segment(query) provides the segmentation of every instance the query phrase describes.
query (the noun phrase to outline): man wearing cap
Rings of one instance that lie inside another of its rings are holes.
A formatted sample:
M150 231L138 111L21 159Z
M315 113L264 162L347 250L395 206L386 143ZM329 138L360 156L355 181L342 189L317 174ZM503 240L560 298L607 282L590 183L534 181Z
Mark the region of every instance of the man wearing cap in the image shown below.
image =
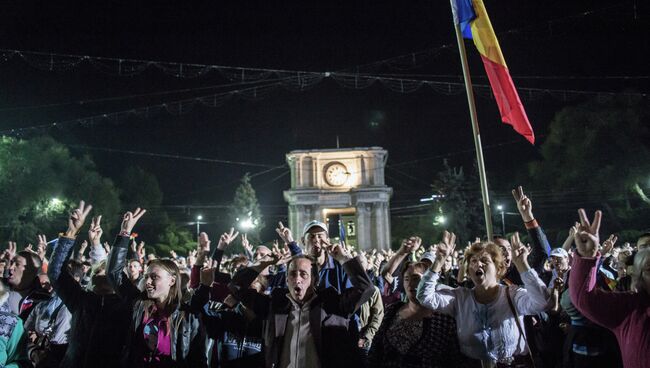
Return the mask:
M304 226L301 239L306 249L308 254L316 260L318 267L319 275L318 290L322 290L332 287L340 294L344 290L352 287L350 280L340 263L339 263L327 253L326 248L331 246L327 227L324 223L314 220L309 222ZM302 254L302 250L297 244L292 235L291 230L279 223L279 227L275 230L288 246L293 256Z
M566 250L562 248L553 248L550 253L550 259L552 267L552 275L550 281L548 285L549 288L553 287L554 282L557 277L561 276L563 281L568 280L567 273L570 267L569 264L569 258L568 254Z

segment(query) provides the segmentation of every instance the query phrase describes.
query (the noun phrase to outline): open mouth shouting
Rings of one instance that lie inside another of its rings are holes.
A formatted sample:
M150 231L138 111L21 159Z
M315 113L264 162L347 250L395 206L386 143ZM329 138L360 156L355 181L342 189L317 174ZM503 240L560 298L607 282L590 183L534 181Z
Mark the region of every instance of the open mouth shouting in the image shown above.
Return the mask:
M475 272L476 277L480 280L484 279L485 275L485 273L483 269L477 269Z
M303 288L300 286L295 286L293 289L295 295L297 296L301 296L303 293Z

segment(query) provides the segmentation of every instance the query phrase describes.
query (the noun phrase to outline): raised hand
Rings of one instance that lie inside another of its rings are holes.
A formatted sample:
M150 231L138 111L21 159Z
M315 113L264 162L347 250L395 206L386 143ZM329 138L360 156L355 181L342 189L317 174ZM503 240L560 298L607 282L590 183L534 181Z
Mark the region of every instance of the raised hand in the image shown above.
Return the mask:
M87 205L87 207L82 199L79 203L78 208L74 209L71 213L68 220L68 228L63 236L70 238L74 238L79 232L84 223L87 216L92 209L92 205Z
M231 244L234 239L236 239L239 234L239 232L235 232L234 228L231 228L230 231L221 235L217 248L221 250L225 249L227 246Z
M242 246L245 250L251 253L253 252L253 248L247 238L247 234L242 234L241 240Z
M108 242L104 242L103 245L104 248L107 254L110 254L111 248L111 247Z
M618 237L613 234L611 234L608 239L606 239L603 243L601 248L601 252L603 255L610 254L615 244L618 239Z
M102 216L101 215L92 218L91 224L88 232L88 236L90 241L93 246L101 245L101 238L103 231L100 224Z
M134 212L129 211L124 214L123 220L121 226L121 235L130 235L134 226L139 220L146 212L146 209L142 209L138 207Z
M335 244L325 247L326 251L338 262L342 264L353 258L349 251L345 247L340 244Z
M569 234L571 237L575 236L575 235L578 231L580 224L579 222L575 222L574 226L572 226L569 230Z
M210 241L207 233L201 232L199 235L197 251L196 260L195 264L201 267L205 264L206 257L209 255L211 241Z
M420 248L422 241L423 240L419 237L415 236L412 236L408 239L404 239L399 250L400 253L404 254L408 254L414 252L415 252Z
M602 211L596 211L594 215L593 222L590 222L584 209L579 209L578 212L580 219L580 225L577 232L574 237L578 253L582 257L595 257L598 251L600 242L598 234L602 217Z
M170 255L172 259L176 259L178 258L177 254L174 250L170 250Z
M83 240L80 246L79 253L80 258L82 256L83 256L88 245L88 241L84 240L84 242Z
M278 222L278 228L276 228L276 232L283 241L287 244L292 243L294 240L291 230L287 227L284 226L282 222Z
M198 251L196 250L191 250L188 252L187 263L190 268L194 266L196 263Z
M201 284L209 287L213 284L214 280L214 276L216 268L210 267L205 267L207 268L202 268L200 272L200 282Z
M145 242L143 241L141 241L138 246L137 249L136 253L139 259L144 260L145 258Z
M443 234L442 241L436 245L436 258L440 258L445 260L452 255L455 249L456 245L456 236L453 232L449 232L445 230Z
M281 249L279 246L277 240L273 242L272 251L272 252L276 252L276 254L280 256L280 258L278 262L276 262L276 266L288 263L291 260L292 256L290 251L288 247L285 243Z
M435 259L431 266L431 270L437 273L441 272L444 263L448 257L452 255L456 246L456 235L452 232L444 231L443 236L441 242L435 245L436 250L436 254Z
M41 260L45 259L45 256L47 248L47 243L46 236L44 235L38 235L37 253L41 259Z
M519 272L522 273L530 269L527 259L531 248L522 244L519 235L517 231L510 237L510 241L512 250L512 261Z
M535 219L532 212L532 203L530 199L525 195L521 186L518 186L517 189L513 189L512 193L517 205L520 214L524 222L529 222Z
M0 258L5 259L9 261L13 259L16 254L17 250L17 245L16 243L12 241L8 241L8 246L6 250L2 253L2 257L1 255Z

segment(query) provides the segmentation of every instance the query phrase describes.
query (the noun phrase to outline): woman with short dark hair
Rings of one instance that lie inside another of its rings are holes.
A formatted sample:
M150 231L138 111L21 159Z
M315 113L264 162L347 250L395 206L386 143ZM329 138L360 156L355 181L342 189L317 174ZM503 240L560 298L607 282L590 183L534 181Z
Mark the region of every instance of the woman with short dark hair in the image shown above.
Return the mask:
M458 339L456 335L456 323L453 317L433 311L421 305L416 296L416 288L427 269L426 263L406 263L402 270L401 276L408 302L396 302L386 308L383 321L373 340L369 355L369 367L375 367L460 367L463 359L459 347Z

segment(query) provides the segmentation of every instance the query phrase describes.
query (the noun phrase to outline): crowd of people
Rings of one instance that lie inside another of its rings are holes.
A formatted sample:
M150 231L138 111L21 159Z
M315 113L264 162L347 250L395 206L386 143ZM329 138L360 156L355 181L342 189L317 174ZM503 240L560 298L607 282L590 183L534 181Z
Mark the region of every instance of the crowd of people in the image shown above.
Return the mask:
M101 215L91 216L92 206L81 201L69 216L67 227L54 242L39 234L36 248L29 246L19 251L12 241L0 256L3 281L0 285L0 367L273 367L288 368L311 367L622 367L631 368L650 367L650 233L645 233L632 244L617 245L618 239L613 234L601 242L599 232L602 215L598 210L591 220L582 208L563 245L552 248L533 213L532 202L520 187L512 192L528 236L526 245L517 232L508 238L479 239L458 249L454 232L446 232L438 243L428 246L416 235L404 240L397 251L372 249L370 243L357 249L331 241L326 224L313 220L297 236L280 222L277 227L278 241L253 247L246 236L231 229L220 236L215 247L206 232L199 235L196 249L183 256L156 257L132 237L135 226L146 213L144 208L126 212L112 246L102 240ZM226 249L240 241L246 254L226 256ZM80 237L88 221L87 240Z

